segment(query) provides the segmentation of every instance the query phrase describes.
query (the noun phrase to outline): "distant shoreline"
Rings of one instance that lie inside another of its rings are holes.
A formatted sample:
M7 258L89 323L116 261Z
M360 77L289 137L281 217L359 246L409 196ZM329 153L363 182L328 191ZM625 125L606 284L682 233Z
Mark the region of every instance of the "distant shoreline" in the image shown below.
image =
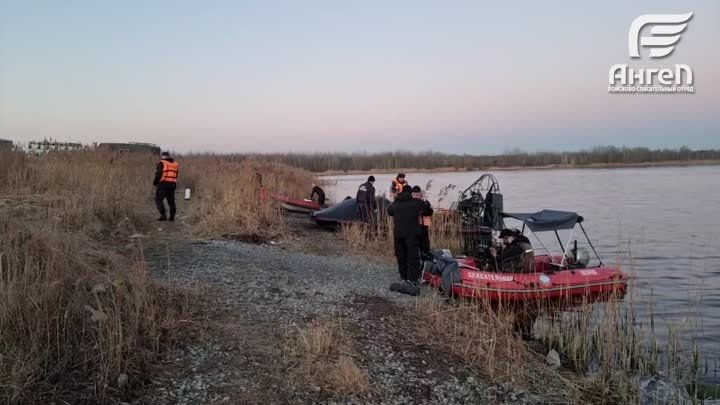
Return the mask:
M636 163L596 163L584 165L561 164L557 164L537 166L507 166L505 167L493 166L481 168L464 168L446 167L430 169L408 168L364 170L350 170L346 171L338 170L319 172L312 173L321 177L327 176L350 175L375 174L410 173L432 173L447 172L506 171L539 170L576 169L600 169L633 168L668 167L699 166L703 166L720 165L720 160L707 160L685 161L672 160L674 161L667 161Z

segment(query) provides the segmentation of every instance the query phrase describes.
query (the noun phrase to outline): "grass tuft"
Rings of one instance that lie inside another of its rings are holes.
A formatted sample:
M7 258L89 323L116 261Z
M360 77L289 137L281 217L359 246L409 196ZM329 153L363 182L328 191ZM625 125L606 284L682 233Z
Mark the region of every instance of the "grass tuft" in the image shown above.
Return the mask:
M366 371L362 369L355 360L356 355L351 338L347 335L339 321L316 321L311 324L288 335L284 350L287 364L293 379L297 384L309 390L319 390L322 395L331 397L346 396L364 396L371 392L371 385Z

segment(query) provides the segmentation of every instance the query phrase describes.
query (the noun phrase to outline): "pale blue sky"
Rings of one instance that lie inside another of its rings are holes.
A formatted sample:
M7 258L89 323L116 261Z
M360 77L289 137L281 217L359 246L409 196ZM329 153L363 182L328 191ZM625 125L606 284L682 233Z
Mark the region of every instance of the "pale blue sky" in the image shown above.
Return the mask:
M112 1L0 1L0 137L21 141L47 137L80 142L147 141L178 151L373 151L405 149L493 154L518 147L527 150L574 149L602 144L665 146L720 147L720 2L715 0L495 2L463 1ZM640 14L683 13L691 11L695 14L674 53L657 65L689 64L695 72L696 95L608 95L607 71L615 63L644 64L627 58L627 31L632 20Z

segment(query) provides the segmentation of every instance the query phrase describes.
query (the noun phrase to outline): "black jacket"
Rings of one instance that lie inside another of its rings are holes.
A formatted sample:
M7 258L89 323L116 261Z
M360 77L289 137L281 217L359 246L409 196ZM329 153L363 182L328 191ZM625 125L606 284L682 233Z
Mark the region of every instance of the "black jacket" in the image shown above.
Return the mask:
M534 260L534 254L532 254L532 247L528 237L521 235L514 238L512 242L502 250L500 261L505 272L523 272L524 265L523 260L524 255L526 255Z
M426 208L429 208L431 212L432 210L433 212L430 202L424 199L417 199L422 202L426 205ZM427 228L429 227L421 224L421 228ZM423 215L426 216L428 215Z
M388 208L388 215L393 216L394 232L394 237L399 238L418 236L422 233L420 221L420 216L432 216L433 210L429 203L422 200L413 198L411 194L403 192L398 194L393 202Z
M323 204L326 198L324 190L318 186L314 186L311 193L310 198L311 200L317 193L318 198L318 202L320 202L320 204Z
M162 178L163 170L163 164L160 162L157 163L155 175L153 182L153 186L158 186L160 183L160 179ZM161 159L172 163L173 163L175 159L171 158L164 158L166 159ZM172 184L174 187L176 183L169 182L164 182L162 183L168 185Z
M356 195L356 199L357 203L361 203L373 205L371 206L376 209L377 203L375 197L375 189L372 183L368 181L362 184L359 188Z

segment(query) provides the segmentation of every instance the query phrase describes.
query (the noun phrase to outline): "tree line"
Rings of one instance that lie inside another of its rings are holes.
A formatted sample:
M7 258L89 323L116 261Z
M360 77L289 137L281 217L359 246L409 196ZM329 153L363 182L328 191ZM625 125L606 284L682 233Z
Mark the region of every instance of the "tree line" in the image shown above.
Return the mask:
M378 153L299 153L243 154L233 156L239 160L249 158L268 160L316 172L324 172L328 171L339 172L406 169L427 170L439 169L480 170L491 168L559 166L619 165L648 164L666 162L693 162L713 160L720 160L720 150L715 149L705 150L693 150L687 147L672 149L652 149L644 147L627 147L599 146L586 150L563 152L530 152L514 151L496 155L480 155L401 151Z

